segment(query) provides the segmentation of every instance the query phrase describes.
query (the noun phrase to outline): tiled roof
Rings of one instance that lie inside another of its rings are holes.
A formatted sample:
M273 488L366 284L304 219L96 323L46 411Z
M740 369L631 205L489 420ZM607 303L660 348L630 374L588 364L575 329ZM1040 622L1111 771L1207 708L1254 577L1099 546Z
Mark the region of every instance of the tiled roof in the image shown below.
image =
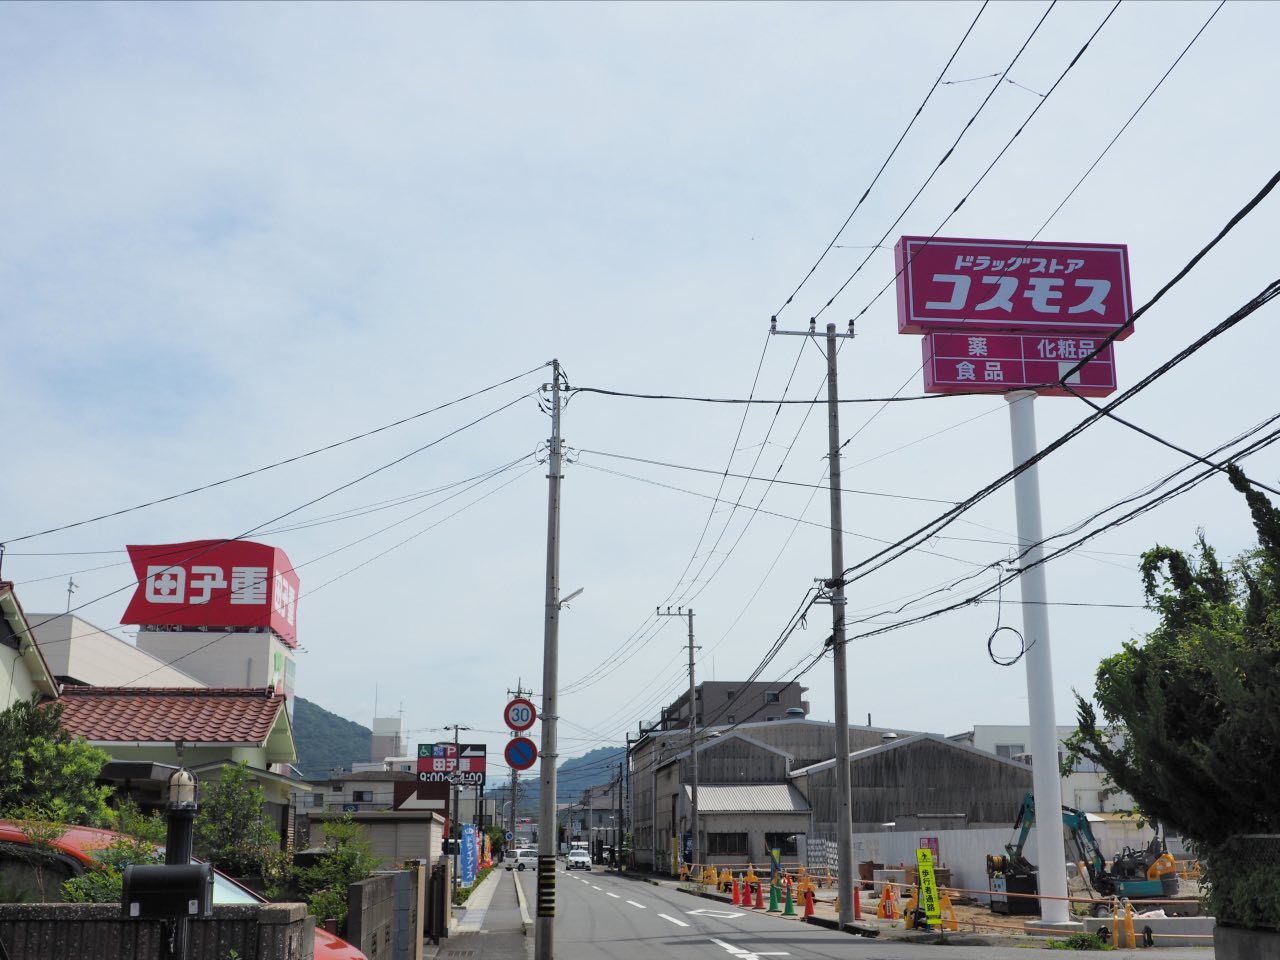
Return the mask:
M62 692L62 723L69 733L96 742L183 742L191 745L206 743L264 744L285 705L284 697L267 688L153 688L65 686Z

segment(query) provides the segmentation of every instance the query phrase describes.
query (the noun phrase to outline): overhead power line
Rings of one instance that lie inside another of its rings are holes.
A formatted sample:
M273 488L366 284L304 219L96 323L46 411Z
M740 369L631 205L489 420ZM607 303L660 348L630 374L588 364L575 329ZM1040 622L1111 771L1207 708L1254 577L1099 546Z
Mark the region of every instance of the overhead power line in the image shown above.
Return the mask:
M177 493L106 513L27 534L0 540L0 544L11 544L100 521L175 500L290 464L403 425L509 384L541 369L548 364L541 365L473 392L411 415L364 432L282 460Z
M977 24L988 4L987 0L984 0L973 20L961 38L922 101L852 210L814 263L783 304L775 311L775 315L781 315L812 276L839 239L867 198L919 117L939 85L945 85L943 78Z
M920 196L950 157L1001 86L1004 79L1020 58L1056 4L1056 0L1052 0L1038 21L972 116L968 120L954 141L939 160L912 197L876 243L874 248L879 248L907 214ZM872 249L836 291L814 315L815 319L823 314L858 275L875 254L876 249Z

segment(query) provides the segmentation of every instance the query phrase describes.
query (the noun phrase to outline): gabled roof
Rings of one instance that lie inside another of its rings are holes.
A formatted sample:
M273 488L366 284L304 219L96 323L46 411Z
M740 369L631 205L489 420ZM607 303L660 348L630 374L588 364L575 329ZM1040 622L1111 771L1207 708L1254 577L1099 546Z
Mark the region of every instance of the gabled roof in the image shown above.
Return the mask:
M179 741L188 746L265 746L273 734L293 740L284 697L270 688L156 688L67 686L63 688L63 725L70 733L100 745L174 744Z
M35 687L45 698L57 698L59 694L59 685L35 639L26 616L17 598L13 582L0 580L0 617L4 622L4 633L11 634L16 644L16 649L26 668Z
M1029 765L981 750L969 744L956 741L933 733L920 733L850 753L848 759L851 763L889 751L907 748L925 742L932 741L953 750L967 753L985 760L1012 766L1019 769L1030 770ZM835 767L836 759L832 758L791 772L790 776L795 778Z
M717 735L710 736L698 744L696 749L699 753L716 747L733 740L739 740L766 751L779 755L789 762L794 760L794 754L740 732L733 732L723 736ZM668 758L659 765L659 769L688 757L690 752L688 748Z

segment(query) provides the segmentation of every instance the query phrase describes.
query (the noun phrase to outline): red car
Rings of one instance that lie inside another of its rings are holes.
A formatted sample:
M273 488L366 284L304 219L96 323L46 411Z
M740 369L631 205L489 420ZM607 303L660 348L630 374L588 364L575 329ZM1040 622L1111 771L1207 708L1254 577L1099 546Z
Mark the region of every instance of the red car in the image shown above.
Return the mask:
M0 900L13 899L16 893L51 901L60 900L60 885L66 880L83 874L88 866L95 862L94 851L109 847L119 836L112 831L80 826L69 827L52 845L57 852L49 854L46 862L41 866L44 877L42 889L29 856L15 856L4 848L9 845L31 847L28 838L14 822L0 820ZM315 930L315 960L367 960L366 955L355 947L320 927ZM268 902L261 897L215 870L213 900L214 904L243 904Z

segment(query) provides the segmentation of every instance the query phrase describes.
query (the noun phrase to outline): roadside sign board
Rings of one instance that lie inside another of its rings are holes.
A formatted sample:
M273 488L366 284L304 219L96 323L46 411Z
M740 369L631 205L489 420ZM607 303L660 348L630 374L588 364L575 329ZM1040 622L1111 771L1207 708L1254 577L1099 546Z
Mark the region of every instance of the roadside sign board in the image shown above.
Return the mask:
M895 247L899 333L924 334L934 330L971 329L1020 332L1050 331L1102 338L1120 329L1133 311L1125 244L1059 243L903 236ZM1117 334L1122 340L1133 331L1131 326Z
M940 862L940 851L939 838L936 836L919 837L918 849L926 849L930 851L932 856L934 865L937 866Z
M446 783L458 785L483 787L486 781L487 749L485 744L434 743L436 744L418 744L417 777L420 783Z
M1041 395L1065 396L1070 394L1057 383L1082 358L1094 352L1102 337L1043 332L1029 335L1004 334L976 328L970 331L930 332L922 338L926 393L1004 392L1038 387ZM1081 395L1099 397L1109 395L1117 389L1114 344L1108 344L1098 355L1070 377L1068 383Z
M926 848L920 848L916 852L921 894L920 903L925 913L928 925L932 927L940 925L941 917L940 907L932 851Z
M516 698L509 702L504 710L504 721L511 730L518 732L529 730L533 725L537 718L536 710L532 702L523 698Z
M524 737L514 737L508 743L504 752L506 762L509 767L515 770L526 770L533 766L537 760L538 752L536 746L531 739Z

